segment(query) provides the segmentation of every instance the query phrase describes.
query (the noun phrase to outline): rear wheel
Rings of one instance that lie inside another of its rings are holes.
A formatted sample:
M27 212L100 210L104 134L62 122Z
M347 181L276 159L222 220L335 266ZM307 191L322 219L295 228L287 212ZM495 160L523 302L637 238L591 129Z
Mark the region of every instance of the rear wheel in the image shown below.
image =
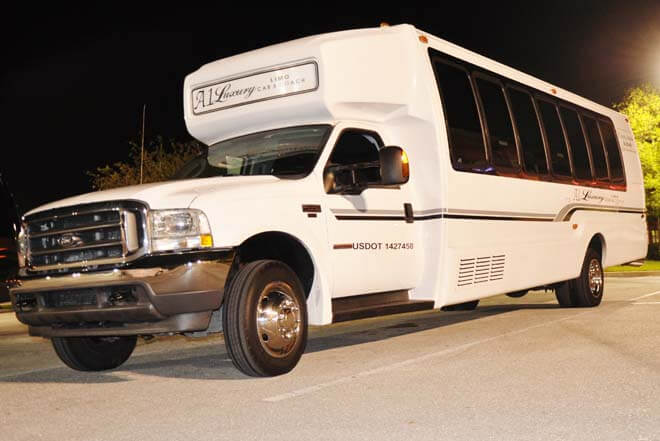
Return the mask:
M475 310L479 303L479 300L476 300L472 301L458 304L445 306L441 308L441 310L446 311L470 311Z
M506 295L512 298L520 298L524 296L528 293L528 290L520 290L522 291L518 291L507 293Z
M560 306L563 307L593 307L597 306L601 303L604 287L604 275L601 260L601 255L596 250L589 248L586 253L580 274L577 278L569 281L563 282L555 288L555 293Z
M54 337L51 341L55 351L59 358L68 366L73 369L81 371L101 371L115 368L123 364L131 355L136 345L137 336L119 336L117 337Z
M569 282L570 291L574 306L581 307L593 307L597 306L601 303L604 287L604 277L600 254L593 249L589 249L586 254L582 269L579 277Z
M301 283L295 273L283 262L272 260L260 260L246 264L236 273L225 292L223 311L223 324L225 341L228 352L235 366L246 375L262 377L284 374L293 369L303 354L307 339L307 317L306 302Z
M567 308L575 306L572 299L570 291L569 283L570 282L566 281L559 284L555 287L555 294L558 301L560 307Z

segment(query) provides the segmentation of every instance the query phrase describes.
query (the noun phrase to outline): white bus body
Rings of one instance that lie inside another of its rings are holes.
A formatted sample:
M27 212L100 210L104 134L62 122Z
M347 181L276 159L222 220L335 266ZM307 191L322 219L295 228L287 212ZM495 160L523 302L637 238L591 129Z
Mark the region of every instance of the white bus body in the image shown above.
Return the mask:
M255 259L281 259L297 274L305 294L308 324L323 325L342 317L368 316L371 311L390 312L462 304L489 296L547 286L568 290L564 281L581 279L589 249L593 249L604 267L636 261L646 256L647 243L643 181L639 157L629 124L623 115L552 85L406 25L318 35L269 47L209 63L185 78L184 111L187 128L194 137L208 145L281 128L316 126L327 131L320 153L307 174L293 178L269 175L210 177L122 188L74 197L43 206L27 214L26 221L111 201L136 201L147 219L150 210L197 209L207 216L214 250L230 250L235 269L225 268L216 290L202 289L217 300L202 303L209 308L219 308L234 270ZM125 251L112 269L96 267L89 261L40 269L28 260L21 285L11 290L19 318L30 324L33 334L63 338L80 335L114 335L106 330L62 332L57 321L44 318L49 308L30 309L31 295L56 290L125 284L132 280L151 285L150 300L161 293L152 286L157 275L141 276L130 266L162 255L149 244L152 226L148 224L136 255ZM337 142L355 138L363 146L401 146L409 160L409 180L399 185L360 184L364 187L340 192L327 187L329 161ZM170 307L159 315L160 327L133 324L120 335L202 331L213 328L212 311L193 310L206 315L192 326L166 326L178 312L190 314L191 309ZM442 80L471 87L474 109L457 99L459 87L443 92ZM245 359L236 363L245 372L259 376L283 372L295 366L296 358L289 367L268 371ZM537 129L544 157L528 155L524 145ZM166 253L188 259L188 269L195 266L194 246ZM602 268L591 265L592 280L602 296ZM478 136L459 126L475 116L481 129ZM528 128L521 125L527 104L533 111ZM201 288L179 280L179 293ZM494 114L501 94L507 115ZM87 321L82 313L71 315L71 321ZM459 110L452 115L452 99ZM237 349L228 348L235 361ZM121 315L109 320L122 322Z

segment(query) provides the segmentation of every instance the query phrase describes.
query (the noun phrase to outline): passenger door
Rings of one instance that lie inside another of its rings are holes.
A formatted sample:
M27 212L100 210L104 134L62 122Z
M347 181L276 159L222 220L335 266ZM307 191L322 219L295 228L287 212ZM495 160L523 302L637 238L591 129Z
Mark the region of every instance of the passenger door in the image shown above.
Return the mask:
M382 139L376 132L352 127L339 128L339 133L328 160L324 167L325 207L330 208L327 215L329 247L333 269L333 297L340 297L412 288L414 284L414 264L415 248L419 246L415 241L411 209L407 222L403 205L410 202L408 184L387 187L380 184L379 149L383 147ZM351 181L364 182L364 190L350 190Z

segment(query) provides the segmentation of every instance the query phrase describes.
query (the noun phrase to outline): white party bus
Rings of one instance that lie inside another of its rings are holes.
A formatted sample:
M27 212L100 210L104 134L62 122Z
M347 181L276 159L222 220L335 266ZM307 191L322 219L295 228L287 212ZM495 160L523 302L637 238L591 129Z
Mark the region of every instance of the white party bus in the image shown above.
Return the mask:
M19 243L20 274L10 293L18 319L29 326L31 335L49 337L61 361L77 370L101 370L119 367L132 353L138 336L180 333L195 337L223 331L227 350L238 369L251 376L272 376L290 371L298 362L306 346L308 326L378 315L430 309L474 309L481 298L506 293L517 296L537 287L553 288L561 307L597 307L603 295L603 267L634 262L646 255L645 204L640 160L628 121L619 113L405 24L312 36L215 61L186 76L184 88L184 116L190 134L208 146L208 152L185 165L171 181L91 193L44 205L24 215Z

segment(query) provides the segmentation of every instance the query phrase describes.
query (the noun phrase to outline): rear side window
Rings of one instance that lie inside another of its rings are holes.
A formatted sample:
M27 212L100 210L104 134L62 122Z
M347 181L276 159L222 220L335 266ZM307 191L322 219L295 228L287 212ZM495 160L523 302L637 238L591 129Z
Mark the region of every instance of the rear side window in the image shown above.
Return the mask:
M553 174L564 176L572 176L567 148L557 111L555 105L539 99L538 103L548 142Z
M531 97L528 93L515 89L508 89L509 96L515 123L518 133L521 145L521 151L523 156L522 161L525 171L530 174L540 175L544 175L548 173L547 161L541 132L536 112Z
M573 161L574 170L576 178L582 180L591 180L592 176L586 142L580 121L577 112L573 110L564 107L560 107L560 112L568 140L570 144Z
M481 172L489 172L486 156L480 121L474 96L467 71L442 62L434 61L434 68L437 82L439 87L449 134L450 149L453 167L458 170L465 170Z
M492 161L496 169L503 169L506 171L517 170L519 167L518 157L513 129L506 101L502 87L497 83L480 78L476 78L476 82L484 112L492 157Z
M585 129L590 146L594 167L595 178L599 180L608 180L608 172L603 145L596 121L590 117L583 116L583 121L585 125Z
M603 121L599 121L599 124L607 153L607 158L609 163L611 180L615 183L623 184L625 180L621 157L614 129L612 125Z

